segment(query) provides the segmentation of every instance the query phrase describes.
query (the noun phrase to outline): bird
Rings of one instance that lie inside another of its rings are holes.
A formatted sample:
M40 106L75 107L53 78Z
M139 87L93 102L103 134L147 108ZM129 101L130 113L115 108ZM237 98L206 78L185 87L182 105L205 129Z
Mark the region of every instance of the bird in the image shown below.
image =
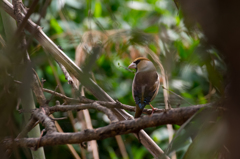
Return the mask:
M143 110L146 105L150 105L152 109L152 113L151 115L154 113L155 109L150 103L156 96L158 93L159 87L160 85L159 76L155 67L153 63L148 59L144 57L138 57L127 67L130 69L136 69L135 77L134 77L132 85L132 95L136 104L136 107L135 118L139 118L141 115Z

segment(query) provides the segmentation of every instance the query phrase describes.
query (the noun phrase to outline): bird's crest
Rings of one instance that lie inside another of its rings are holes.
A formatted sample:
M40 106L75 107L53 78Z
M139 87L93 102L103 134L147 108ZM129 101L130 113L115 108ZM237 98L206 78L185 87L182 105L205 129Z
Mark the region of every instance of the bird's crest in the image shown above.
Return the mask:
M134 62L144 60L150 61L150 60L144 57L139 57L137 58L132 62Z

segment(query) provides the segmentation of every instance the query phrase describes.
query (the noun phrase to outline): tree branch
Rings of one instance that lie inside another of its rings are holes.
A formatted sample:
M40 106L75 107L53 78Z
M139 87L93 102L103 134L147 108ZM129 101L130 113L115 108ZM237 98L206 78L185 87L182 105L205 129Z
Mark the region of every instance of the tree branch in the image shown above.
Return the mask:
M63 112L75 110L91 109L96 109L100 111L102 111L98 109L98 107L103 106L110 108L115 108L120 107L114 103L108 102L106 102L96 101L95 104L90 103L86 104L76 105L57 105L49 108L50 113L56 112L58 111ZM191 116L192 115L198 110L201 108L209 107L212 104L205 104L203 105L196 105L188 107L176 108L171 109L174 110L182 110L179 112L183 112L183 114L189 114L186 112L190 112ZM164 112L166 112L166 110L163 110L159 109L158 113L157 111L153 114L158 114ZM146 112L149 114L151 114L152 109L145 109L145 113ZM131 107L131 110L135 111L134 106L128 106L127 108L128 110L128 107ZM179 125L183 124L182 123L182 121L179 121ZM120 108L125 109L126 107L122 107ZM188 120L189 117L190 116L186 116ZM185 119L184 120L185 122Z
M48 117L50 116L47 116L45 111L44 108L40 108L40 109L33 110L33 114L32 112L33 117L37 119L37 121L38 119L40 123L42 123L45 128L47 132L47 134L49 134L57 132L54 122Z
M127 120L114 123L107 126L95 129L87 129L83 131L75 133L58 133L48 134L41 138L39 145L40 146L62 145L63 144L73 144L80 143L93 140L100 140L118 135L126 134L135 132L141 129L158 126L160 125L173 124L181 125L190 117L200 109L204 107L209 108L208 106L204 105L199 105L197 106L187 107L181 108L177 108L164 112L150 116L144 116L140 118L131 120ZM34 147L39 142L39 138L21 138L23 139L5 140L4 142L7 148L11 147L13 143L18 146L25 147Z
M17 138L21 138L26 136L29 131L37 124L35 123L39 123L38 122L36 119L32 118L31 117L27 124L22 131L18 134Z
M113 122L117 122L118 121L116 117L114 115L109 109L105 107L100 105L99 103L95 102L93 103L77 105L57 105L49 108L50 113L56 112L58 111L65 112L75 110L77 111L85 109L95 109L102 112L107 115L109 119Z
M76 99L68 97L60 93L52 91L52 90L47 89L43 88L44 93L45 92L49 92L47 93L53 94L61 98L67 102L68 104L73 103L91 103L96 102L105 107L110 108L116 108L123 109L133 112L135 112L135 106L132 106L120 103L121 102L110 102L100 101L96 101L89 99L88 99L84 97L79 97L79 99ZM144 108L143 113L151 115L150 114L152 113L152 109L145 109ZM155 112L158 113L165 111L164 109L157 109L156 107Z
M47 105L47 101L45 97L43 92L42 87L40 84L39 78L38 77L35 71L34 70L32 71L36 74L33 74L32 89L36 97L37 101L40 105L42 107L48 106Z
M78 91L78 89L72 78L66 69L60 62L56 61L61 69L65 76L65 78L74 90L74 91Z
M183 117L182 115L181 119L179 114L179 119L178 123L174 123L180 125L181 125L196 112L200 109L203 108L207 108L211 106L213 104L205 104L201 105L196 105L188 107L176 108L171 109L175 112L173 113L177 114L182 113ZM49 108L50 112L53 111L66 111L73 110L86 109L90 109L89 104L84 104L86 105L68 105L58 106L57 109L55 105L55 107L51 107ZM163 111L158 113L153 113L155 114L164 113L169 111L164 110ZM151 113L152 109L148 109L145 111L149 112L150 115ZM116 105L111 105L112 108L119 107Z

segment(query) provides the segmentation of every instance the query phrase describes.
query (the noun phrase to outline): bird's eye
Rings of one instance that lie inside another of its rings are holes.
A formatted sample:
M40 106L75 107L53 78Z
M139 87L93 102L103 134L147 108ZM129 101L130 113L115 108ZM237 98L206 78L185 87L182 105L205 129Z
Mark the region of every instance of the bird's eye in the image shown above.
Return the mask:
M139 60L138 60L134 62L136 65L141 61Z

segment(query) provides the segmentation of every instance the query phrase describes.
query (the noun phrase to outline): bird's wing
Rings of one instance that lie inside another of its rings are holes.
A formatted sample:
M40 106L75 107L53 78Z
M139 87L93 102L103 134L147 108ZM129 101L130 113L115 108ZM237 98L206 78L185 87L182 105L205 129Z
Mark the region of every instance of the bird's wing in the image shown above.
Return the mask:
M135 101L138 106L142 109L154 99L158 92L159 86L159 79L158 75L156 71L151 71L153 72L138 72L135 76L132 87L133 91L132 93Z

